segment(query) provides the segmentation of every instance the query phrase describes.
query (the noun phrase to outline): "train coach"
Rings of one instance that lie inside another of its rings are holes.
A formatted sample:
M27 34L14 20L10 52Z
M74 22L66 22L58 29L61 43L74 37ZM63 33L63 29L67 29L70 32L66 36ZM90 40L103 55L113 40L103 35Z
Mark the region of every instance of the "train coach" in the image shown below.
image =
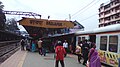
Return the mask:
M86 39L91 41L92 42L96 43L96 49L98 50L101 62L108 65L115 67L118 67L119 63L120 63L118 59L120 59L120 24L114 24L116 25L112 25L108 26L95 29L88 31L79 31L75 33L76 37L76 46L80 40L81 41L82 41Z
M6 31L4 31L0 30L0 47L1 47L9 45L13 43L19 43L20 39L21 41L22 36L15 33L10 32Z
M22 37L23 36L18 35L18 34L7 31L0 30L0 63L2 63L14 53L18 50L19 50L19 45L20 47L19 43Z
M0 30L0 42L7 41L20 40L22 36L21 36L18 34L7 31L4 31Z

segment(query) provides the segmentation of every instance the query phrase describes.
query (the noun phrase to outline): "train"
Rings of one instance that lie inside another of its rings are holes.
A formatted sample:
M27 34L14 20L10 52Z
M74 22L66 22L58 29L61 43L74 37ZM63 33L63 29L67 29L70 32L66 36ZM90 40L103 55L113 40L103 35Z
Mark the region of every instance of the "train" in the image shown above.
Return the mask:
M19 46L20 39L21 41L22 36L15 33L13 33L8 31L2 30L0 30L0 63L2 63L14 53L18 50L19 50L20 44Z
M118 67L118 66L120 62L119 58L120 60L120 24L113 24L115 25L111 25L104 27L97 28L92 30L84 31L79 31L75 32L76 38L76 46L80 40L81 41L82 41L86 39L91 41L92 42L96 43L96 48L99 54L101 63L103 63L113 67Z
M6 41L19 40L20 40L22 36L16 33L14 33L7 31L0 30L0 42Z

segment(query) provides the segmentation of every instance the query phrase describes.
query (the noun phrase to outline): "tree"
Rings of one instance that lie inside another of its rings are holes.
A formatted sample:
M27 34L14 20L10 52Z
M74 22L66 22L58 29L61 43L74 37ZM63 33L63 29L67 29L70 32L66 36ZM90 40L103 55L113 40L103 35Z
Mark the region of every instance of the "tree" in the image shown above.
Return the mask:
M0 0L0 9L3 9L4 7L4 6Z
M6 24L6 30L14 32L17 30L19 30L18 25L17 27L17 22L15 18L10 18L12 19L7 19Z
M0 30L5 30L5 26L6 18L5 14L4 14L2 9L3 9L4 6L0 0Z

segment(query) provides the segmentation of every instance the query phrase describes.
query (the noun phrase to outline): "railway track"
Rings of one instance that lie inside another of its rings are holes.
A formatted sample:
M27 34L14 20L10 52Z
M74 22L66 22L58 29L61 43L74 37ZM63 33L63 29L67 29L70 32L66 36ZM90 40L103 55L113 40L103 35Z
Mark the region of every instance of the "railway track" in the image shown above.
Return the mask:
M3 62L13 54L18 50L20 49L19 42L20 41L6 41L4 42L0 42L0 64Z

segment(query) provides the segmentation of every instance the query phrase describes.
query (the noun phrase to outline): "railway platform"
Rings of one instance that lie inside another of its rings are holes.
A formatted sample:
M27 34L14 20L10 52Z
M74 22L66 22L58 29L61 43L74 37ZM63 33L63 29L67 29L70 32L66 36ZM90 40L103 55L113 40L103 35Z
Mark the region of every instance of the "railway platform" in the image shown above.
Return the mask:
M18 50L16 53L15 53L5 61L4 62L0 64L0 67L54 67L55 63L54 53L47 53L46 56L42 56L37 53L39 52L31 52ZM72 54L68 54L66 58L65 56L65 67L86 67L84 66L83 65L78 63L77 60L77 56Z

